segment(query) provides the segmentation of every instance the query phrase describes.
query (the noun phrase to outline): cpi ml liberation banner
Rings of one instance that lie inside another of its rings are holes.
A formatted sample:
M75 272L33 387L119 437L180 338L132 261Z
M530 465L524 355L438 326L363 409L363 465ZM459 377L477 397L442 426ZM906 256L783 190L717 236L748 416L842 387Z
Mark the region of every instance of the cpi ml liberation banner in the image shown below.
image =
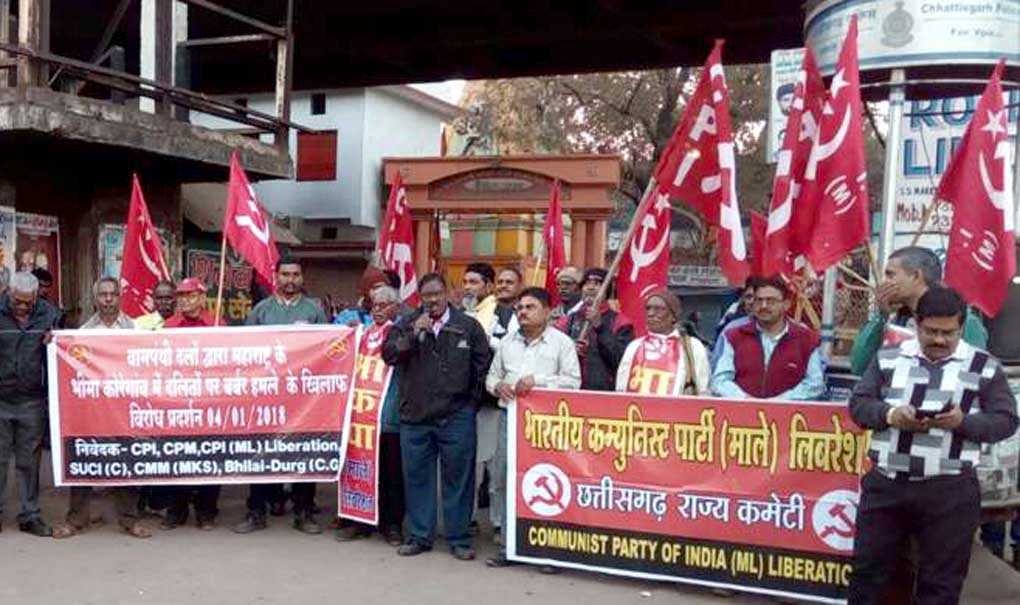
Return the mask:
M861 473L865 468L868 436L855 427L841 404L639 396L627 394L537 390L516 402L509 427L508 556L514 560L563 566L630 576L692 583L829 602L842 602L848 584Z
M57 485L112 485L232 483L336 480L346 449L342 430L348 415L359 332L351 328L326 326L283 326L238 328L195 328L148 332L114 330L56 331L48 350L50 417L54 474Z

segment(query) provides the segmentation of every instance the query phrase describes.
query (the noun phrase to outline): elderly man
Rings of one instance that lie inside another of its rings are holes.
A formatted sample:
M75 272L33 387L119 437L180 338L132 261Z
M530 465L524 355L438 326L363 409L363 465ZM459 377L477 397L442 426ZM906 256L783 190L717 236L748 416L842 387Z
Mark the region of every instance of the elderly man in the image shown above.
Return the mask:
M912 309L917 323L917 338L880 351L855 388L848 407L856 424L873 431L869 456L874 466L861 480L861 499L857 512L853 570L847 595L850 604L881 603L884 586L908 537L916 539L919 549L915 603L957 603L967 571L973 538L980 516L980 492L974 469L979 460L981 444L999 441L1012 435L1018 428L1017 404L998 360L961 340L967 306L955 291L943 287L929 288Z
M593 307L594 300L607 276L607 270L599 268L590 268L584 272L581 294L581 303L577 311L560 318L555 325L575 341L582 369L582 390L613 391L615 387L615 380L620 361L628 344L634 337L634 330L630 321L603 301L599 307ZM590 325L586 335L582 334L586 320Z
M405 511L405 504L400 443L400 425L398 397L400 376L399 370L395 369L384 397L380 414L379 465L377 476L379 483L379 530L390 545L399 546L402 542L402 528ZM397 316L400 306L398 290L388 285L372 289L371 325L381 326L387 331ZM342 543L371 535L374 527L361 523L349 522L337 528L334 538Z
M276 293L262 300L254 307L246 320L247 325L328 324L324 310L314 301L303 294L303 271L299 260L285 257L278 260L276 268ZM245 520L231 528L235 533L246 534L265 529L267 510L271 502L279 499L282 484L254 484L249 487L248 512ZM314 515L316 483L304 482L292 484L291 496L294 515L293 528L308 534L320 534L322 530Z
M169 486L168 492L170 504L160 529L171 530L186 523L189 515L189 507L193 502L197 526L206 531L214 529L216 516L218 515L218 500L221 490L221 486L204 484L196 486L179 485ZM177 288L177 312L165 321L164 327L168 329L191 327L211 327L215 323L212 315L207 309L206 287L199 279L192 277L181 281Z
M39 469L45 425L43 404L46 381L44 359L45 343L59 319L59 310L38 297L38 280L29 272L17 272L11 278L8 291L0 301L0 519L5 499L6 481L10 460L13 454L18 480L21 511L18 516L19 530L41 537L51 536L51 527L41 519L39 501Z
M500 343L486 378L486 389L500 400L498 439L494 467L499 470L492 480L496 488L493 506L506 510L507 440L507 417L506 406L518 396L526 395L535 387L548 388L577 389L580 385L580 367L573 341L567 336L549 325L550 299L548 292L542 288L533 287L522 290L517 305L517 318L519 329L505 338ZM502 567L509 564L502 546L505 542L505 523L500 526L502 536L500 554L485 561L489 567Z
M555 321L564 316L575 312L580 308L581 300L581 294L582 274L581 270L573 266L564 266L556 275L555 281L559 303L552 309L551 320Z
M400 445L403 464L409 535L397 553L403 556L415 556L431 549L436 525L437 462L441 463L443 514L447 542L455 559L468 560L475 558L469 528L475 484L476 424L475 402L479 400L491 357L488 338L478 321L449 305L447 285L441 274L429 273L419 279L419 294L423 303L421 309L399 319L390 329L383 346L383 359L400 371Z
M177 298L177 287L172 281L160 280L153 289L152 296L155 310L151 313L135 318L135 328L145 330L157 330L163 328L166 321L173 316L176 310Z
M121 291L119 279L111 277L104 277L94 282L93 293L96 313L79 328L85 330L105 329L110 330L134 329L134 322L120 310ZM149 538L153 534L141 521L138 509L139 489L129 487L114 487L107 491L113 495L119 525L124 532L136 538ZM70 492L70 503L65 522L54 530L54 538L67 538L87 530L91 521L91 505L93 492L91 487L71 487Z
M717 396L740 399L744 398L807 400L820 398L825 391L824 366L818 333L800 323L786 317L791 303L789 288L780 276L762 279L755 287L754 320L725 332L722 353L716 364L711 381L711 389Z
M620 392L676 396L683 394L692 395L706 395L711 372L706 349L700 340L682 332L678 327L682 316L682 306L679 298L665 288L659 288L649 293L645 303L645 317L648 334L630 342L625 351L616 376L616 390Z

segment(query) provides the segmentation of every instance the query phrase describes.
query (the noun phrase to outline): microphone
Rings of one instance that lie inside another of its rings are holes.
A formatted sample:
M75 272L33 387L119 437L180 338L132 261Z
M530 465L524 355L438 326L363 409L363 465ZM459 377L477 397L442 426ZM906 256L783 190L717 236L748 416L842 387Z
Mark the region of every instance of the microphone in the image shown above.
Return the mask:
M415 326L415 334L417 339L420 344L424 344L426 337L426 330L422 328ZM414 323L427 312L425 306L421 305L418 309L414 315Z

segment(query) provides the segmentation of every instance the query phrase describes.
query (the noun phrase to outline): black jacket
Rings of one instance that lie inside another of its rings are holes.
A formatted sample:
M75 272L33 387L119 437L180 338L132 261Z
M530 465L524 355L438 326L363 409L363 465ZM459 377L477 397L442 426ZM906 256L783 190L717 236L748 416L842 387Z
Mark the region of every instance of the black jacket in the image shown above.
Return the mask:
M389 332L383 346L383 358L387 364L400 368L399 403L401 423L422 423L442 418L466 406L472 406L480 399L491 358L489 343L483 328L477 321L451 306L449 320L436 337L430 329L416 336L412 324L423 313L420 309L399 318Z
M0 300L0 400L9 403L22 403L43 398L45 394L46 381L44 332L55 328L60 318L59 310L39 297L29 317L28 322L23 327L12 315L9 297L5 294Z
M610 309L603 314L599 327L589 332L589 345L586 355L582 361L582 390L607 391L614 391L617 370L627 346L634 337L633 326L629 323L617 326L618 313ZM566 323L566 332L573 340L577 340L584 322L584 309L569 316Z

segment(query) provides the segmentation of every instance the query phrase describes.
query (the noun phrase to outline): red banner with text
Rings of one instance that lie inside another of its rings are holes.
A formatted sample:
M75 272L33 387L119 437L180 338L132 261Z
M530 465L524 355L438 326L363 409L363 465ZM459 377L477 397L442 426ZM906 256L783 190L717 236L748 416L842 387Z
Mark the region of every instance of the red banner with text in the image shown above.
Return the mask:
M189 328L151 332L112 330L57 331L49 348L50 423L54 473L57 485L211 484L301 481L335 481L343 461L342 428L349 410L358 339L357 331L347 326L304 326Z
M391 323L367 327L360 341L349 424L349 436L345 461L340 477L338 493L338 516L372 525L378 524L379 506L378 474L380 435L380 422L383 404L392 374L392 368L386 365L382 358L382 346Z
M867 466L868 435L854 425L843 404L646 396L627 394L538 390L519 399L511 412L508 496L508 555L511 559L640 577L663 579L827 602L842 602L848 585L860 476Z

